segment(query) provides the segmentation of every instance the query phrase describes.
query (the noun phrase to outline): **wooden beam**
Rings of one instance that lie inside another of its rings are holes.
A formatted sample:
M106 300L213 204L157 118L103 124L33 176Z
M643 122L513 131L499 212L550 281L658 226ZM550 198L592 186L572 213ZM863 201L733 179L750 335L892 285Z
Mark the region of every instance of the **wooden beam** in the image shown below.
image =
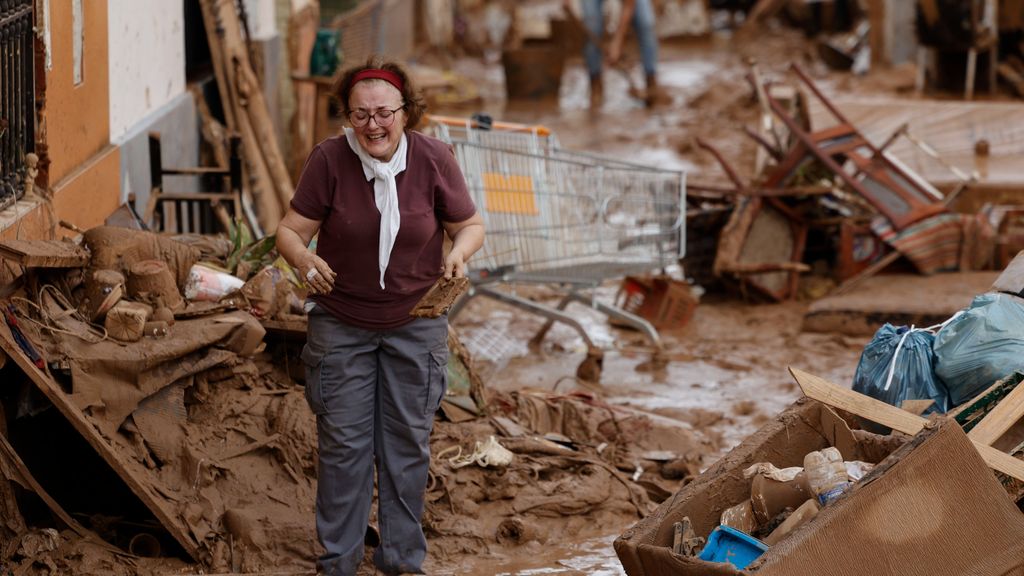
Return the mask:
M971 439L982 444L991 445L1024 416L1024 385L1018 384L1011 392L996 405L994 409L981 420L968 434Z
M838 408L906 434L915 435L924 427L928 420L867 396L839 386L821 378L790 366L790 372L806 396L833 407ZM1024 462L1009 455L972 439L976 449L989 467L1022 481L1024 481Z
M6 466L12 467L5 473L17 478L10 478L26 489L32 490L64 524L83 538L96 541L110 548L110 545L85 528L66 512L46 491L38 482L13 447L4 436L0 434L0 458Z
M45 268L71 268L87 266L90 260L89 252L84 248L73 243L61 240L14 240L0 241L0 258L12 261L26 267Z
M934 404L934 401L930 399L910 399L902 401L900 408L905 411L915 415L920 415Z
M178 516L173 505L162 498L141 475L144 471L141 464L123 455L112 447L109 441L102 437L98 430L79 408L72 403L58 383L34 365L21 351L13 340L9 330L0 328L0 347L22 370L64 416L81 436L86 440L150 510L167 530L193 559L200 560L198 544L190 535L188 528Z

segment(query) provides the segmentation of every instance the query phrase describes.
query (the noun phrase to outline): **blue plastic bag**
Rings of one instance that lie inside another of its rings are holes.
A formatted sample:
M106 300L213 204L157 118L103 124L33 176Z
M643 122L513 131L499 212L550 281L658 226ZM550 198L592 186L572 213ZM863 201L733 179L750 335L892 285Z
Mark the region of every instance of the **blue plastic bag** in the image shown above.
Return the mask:
M937 334L934 342L935 372L949 392L952 406L963 404L999 380L1019 370L1024 369L1024 299L1001 293L987 293L975 297L970 306L947 323Z
M887 322L875 334L863 351L855 372L853 390L900 408L904 400L917 399L931 399L935 403L925 413L938 411L944 413L950 409L949 396L944 386L937 379L933 370L933 341L935 337L930 331L904 326L897 328Z

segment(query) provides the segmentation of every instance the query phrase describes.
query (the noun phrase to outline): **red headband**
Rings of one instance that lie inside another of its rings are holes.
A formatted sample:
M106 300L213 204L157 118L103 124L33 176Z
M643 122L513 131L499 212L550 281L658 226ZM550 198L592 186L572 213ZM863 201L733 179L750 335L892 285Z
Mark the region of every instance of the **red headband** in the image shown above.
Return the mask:
M401 92L403 92L403 83L401 77L397 74L388 70L378 69L365 69L356 73L353 77L350 85L353 86L360 81L370 79L379 79L384 80L394 86Z

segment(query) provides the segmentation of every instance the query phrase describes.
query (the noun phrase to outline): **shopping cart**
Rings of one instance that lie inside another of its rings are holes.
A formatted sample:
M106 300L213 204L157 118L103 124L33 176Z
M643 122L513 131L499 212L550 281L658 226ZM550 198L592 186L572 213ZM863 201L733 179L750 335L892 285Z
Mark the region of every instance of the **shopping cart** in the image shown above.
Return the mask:
M484 295L540 315L550 320L533 340L539 343L554 320L574 327L590 348L596 348L583 326L563 309L573 301L589 304L618 322L638 329L660 350L662 342L655 328L644 318L596 300L590 291L609 279L661 269L678 262L685 250L685 173L658 169L561 149L552 133L539 127L507 124L485 131L466 121L460 125L444 123L434 132L452 144L474 200L483 217L488 235L481 253L474 258L470 296ZM536 283L560 286L565 290L559 305L550 307L497 288L496 284ZM451 312L454 317L465 304L466 298Z

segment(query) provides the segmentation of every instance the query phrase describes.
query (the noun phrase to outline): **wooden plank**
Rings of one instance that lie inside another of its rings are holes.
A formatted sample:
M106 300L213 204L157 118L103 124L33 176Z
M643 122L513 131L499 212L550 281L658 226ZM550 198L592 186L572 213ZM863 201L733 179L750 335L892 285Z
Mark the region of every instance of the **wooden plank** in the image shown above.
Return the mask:
M934 404L934 401L930 399L910 399L903 401L900 407L903 410L915 415L921 415L926 410Z
M59 519L68 527L85 539L96 541L107 547L112 547L80 524L61 507L36 480L13 447L4 436L0 434L0 457L5 465L12 467L4 473L16 478L9 478L23 487L34 492ZM119 554L121 551L115 548Z
M1024 416L1024 385L1019 385L997 404L995 408L980 421L968 434L971 439L982 444L991 445Z
M241 34L234 3L230 0L200 0L212 60L228 129L238 133L242 139L243 155L246 169L244 190L248 190L257 203L260 223L264 230L275 231L283 210L277 198L277 188L266 163L257 138L244 111L238 109L240 98L240 88L233 82L238 78L234 71L236 64L226 45L229 32L225 27L225 18L236 25L232 28L235 34ZM237 44L242 41L238 35L235 39L235 53L242 49ZM247 87L249 91L258 90L258 87ZM276 145L276 139L267 145Z
M15 240L0 241L0 258L12 261L26 267L47 268L69 268L80 267L88 265L90 258L89 252L84 248L73 243L61 240Z
M188 528L177 516L173 507L167 502L144 480L140 476L144 470L141 464L118 453L86 417L77 406L73 404L58 384L46 373L37 368L20 350L12 338L9 329L0 329L0 348L15 362L37 387L57 408L72 425L75 429L98 453L150 510L168 531L194 560L200 561L198 545L191 537Z
M790 366L789 370L806 396L906 434L915 435L927 424L927 420L870 397L836 385L821 378ZM1024 462L972 439L975 447L987 465L996 470L1020 480L1024 481Z

